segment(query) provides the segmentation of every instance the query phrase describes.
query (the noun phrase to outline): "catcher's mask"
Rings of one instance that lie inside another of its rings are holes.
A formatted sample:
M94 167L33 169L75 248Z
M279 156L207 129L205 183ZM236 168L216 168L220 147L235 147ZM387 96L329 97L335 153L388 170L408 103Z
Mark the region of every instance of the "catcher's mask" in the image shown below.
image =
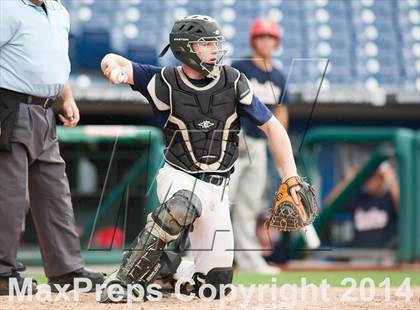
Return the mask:
M176 21L169 36L170 43L163 49L159 56L162 57L170 47L175 57L182 62L207 77L215 79L219 76L221 67L222 58L226 54L226 50L221 47L224 40L220 28L215 19L208 16L199 15L188 16Z

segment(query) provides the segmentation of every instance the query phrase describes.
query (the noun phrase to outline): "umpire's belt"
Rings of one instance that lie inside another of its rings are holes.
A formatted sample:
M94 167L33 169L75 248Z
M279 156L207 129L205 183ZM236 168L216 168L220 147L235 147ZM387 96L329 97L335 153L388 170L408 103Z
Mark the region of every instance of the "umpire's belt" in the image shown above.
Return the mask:
M41 106L46 109L50 108L52 105L55 99L50 97L48 98L39 97L22 93L10 90L4 88L0 88L0 93L4 96L10 98L15 101L21 103L32 104Z

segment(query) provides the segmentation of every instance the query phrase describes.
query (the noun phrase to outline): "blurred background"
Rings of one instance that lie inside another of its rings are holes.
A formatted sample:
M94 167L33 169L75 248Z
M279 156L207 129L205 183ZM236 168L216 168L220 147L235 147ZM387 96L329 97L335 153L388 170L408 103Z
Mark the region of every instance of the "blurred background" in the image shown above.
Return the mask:
M153 180L162 159L162 138L152 119L152 111L143 97L126 86L113 86L102 77L99 64L105 54L111 52L120 54L134 61L162 66L178 64L170 52L160 59L156 56L168 42L171 28L176 19L193 14L205 14L217 19L223 30L228 51L224 64L250 56L249 29L256 18L264 16L274 20L281 27L281 47L274 53L275 65L282 70L291 102L289 106L290 123L289 130L301 174L307 175L317 188L322 212L314 227L321 242L320 248L308 245L308 235L300 233L289 238L287 244L281 244L282 235L260 231L261 244L273 249L265 254L277 264L304 258L322 262L344 261L381 264L418 261L420 257L420 198L418 193L420 186L420 1L414 0L193 0L62 0L71 16L70 53L72 67L71 82L81 114L81 127L69 130L59 128L62 154L66 161L77 221L81 233L85 257L88 263L115 263L120 261L121 251L137 234L148 211L157 206ZM26 262L40 262L39 254L33 250L36 240L29 216L26 231L22 239L24 249L19 256ZM375 190L393 192L395 184L401 192L397 200L375 200ZM372 198L375 209L356 208ZM372 235L363 235L370 227L385 229ZM117 249L104 255L87 249ZM276 258L276 251L285 254Z
M323 87L322 101L333 103L373 103L378 106L393 103L412 103L417 101L417 92L420 88L419 4L417 0L357 0L353 1L337 0L292 1L286 0L239 1L231 0L204 1L200 0L82 0L74 1L63 1L71 15L71 56L74 87L87 91L80 94L82 99L93 93L101 57L107 52L114 51L134 61L159 65L176 64L170 52L164 59L158 59L157 54L168 42L168 35L176 19L191 14L204 14L214 16L221 25L229 52L225 60L228 65L233 59L248 56L252 50L248 44L250 27L255 18L265 16L277 22L282 30L282 44L275 55L277 65L287 74L293 65L289 78L290 90L296 97L296 103L309 102L313 99L304 87L313 87L320 79L324 70L326 59L330 61ZM109 94L103 92L95 95L107 99Z

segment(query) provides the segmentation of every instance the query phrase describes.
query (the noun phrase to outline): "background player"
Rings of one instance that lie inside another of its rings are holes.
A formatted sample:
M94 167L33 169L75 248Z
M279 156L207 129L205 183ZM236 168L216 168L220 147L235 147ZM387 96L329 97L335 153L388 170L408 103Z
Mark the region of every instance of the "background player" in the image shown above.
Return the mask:
M269 184L269 196L273 197L275 189L280 182L278 173L270 158L267 170L267 142L265 133L247 119L243 117L241 124L243 135L242 151L239 152L239 157L235 165L235 172L232 177L230 188L230 197L233 207L232 218L235 240L235 247L242 250L235 252L235 262L240 270L264 273L275 273L280 269L269 266L264 259L261 251L257 251L260 247L256 234L257 218L267 207L264 197L267 185L267 171L272 171ZM276 23L266 18L259 18L251 26L249 42L253 50L250 59L246 59L232 63L233 67L244 73L249 79L255 95L270 109L286 129L288 125L288 112L287 108L288 98L285 88L285 81L283 75L274 65L272 61L272 53L280 46L280 29ZM254 189L250 193L249 188Z
M285 177L297 175L290 142L285 129L266 107L253 93L252 88L245 75L230 67L221 65L221 59L225 52L219 45L223 40L220 29L214 18L198 15L186 17L176 22L170 34L170 44L162 51L161 56L170 48L176 57L182 62L182 66L161 68L132 62L115 54L106 54L101 65L104 74L115 83L129 83L133 90L140 91L149 101L156 117L164 132L166 145L165 156L166 163L157 176L158 197L162 205L149 215L146 226L125 256L121 267L106 280L106 288L115 282L123 286L139 282L144 286L153 279L161 267L159 261L167 244L178 238L183 231L189 231L194 262L184 262L179 265L176 276L194 278L197 290L202 283L209 283L218 288L220 284L231 282L234 244L227 196L229 176L238 154L238 134L240 127L239 116L246 117L266 133ZM110 301L105 289L101 301ZM291 191L295 201L297 187Z

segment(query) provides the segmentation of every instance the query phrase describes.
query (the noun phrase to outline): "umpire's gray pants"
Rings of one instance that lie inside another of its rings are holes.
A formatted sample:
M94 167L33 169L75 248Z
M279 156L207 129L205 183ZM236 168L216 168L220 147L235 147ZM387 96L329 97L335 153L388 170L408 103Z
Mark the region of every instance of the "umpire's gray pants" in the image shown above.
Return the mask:
M53 277L68 273L83 267L83 263L80 253L80 245L75 225L68 180L65 171L65 163L60 154L55 125L55 117L51 109L45 109L40 106L21 104L16 126L13 133L11 152L0 152L0 274L9 273L16 268L16 261L18 242L21 235L27 209L27 195L32 216L36 229L46 276Z

